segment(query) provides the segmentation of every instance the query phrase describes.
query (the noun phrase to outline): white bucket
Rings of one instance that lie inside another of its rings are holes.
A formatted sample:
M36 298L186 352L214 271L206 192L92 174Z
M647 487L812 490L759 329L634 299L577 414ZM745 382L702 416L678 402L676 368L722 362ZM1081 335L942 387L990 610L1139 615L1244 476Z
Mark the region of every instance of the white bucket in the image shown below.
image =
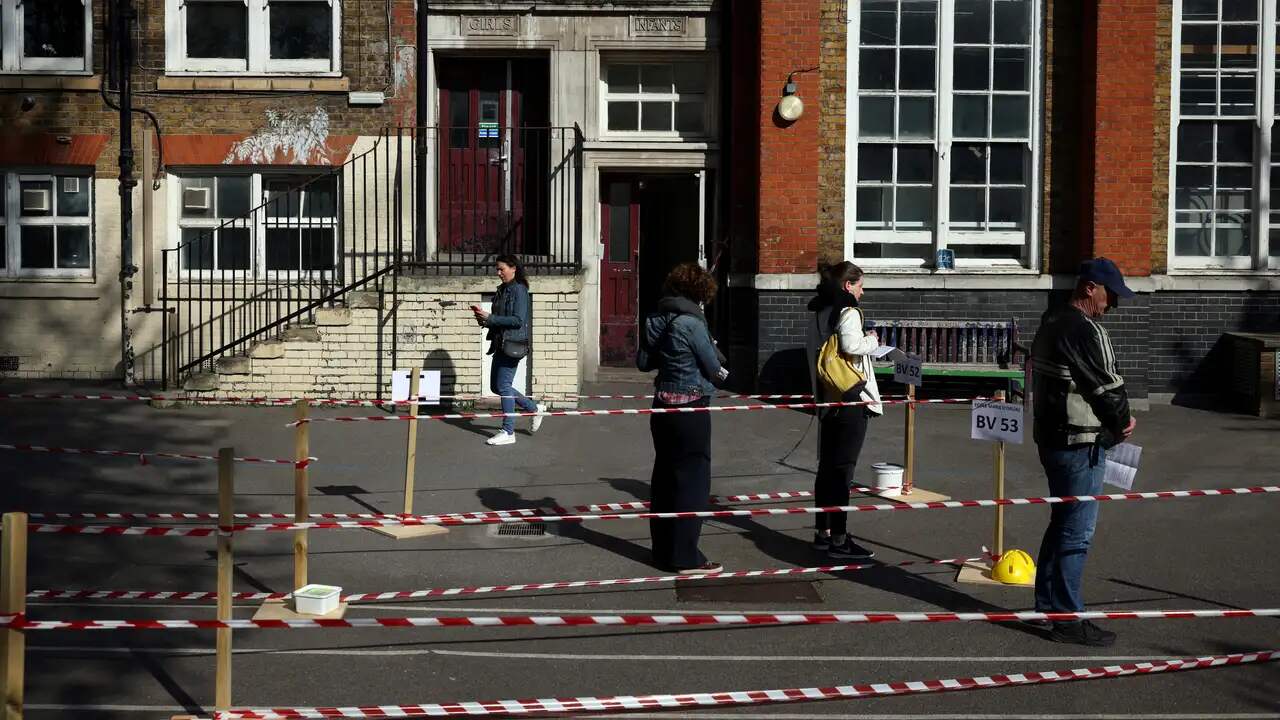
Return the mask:
M314 584L309 584L295 590L293 595L296 613L307 615L324 615L338 609L341 587Z
M902 465L891 463L876 463L871 466L875 476L873 487L877 494L884 497L899 497L902 493L903 477L904 469Z

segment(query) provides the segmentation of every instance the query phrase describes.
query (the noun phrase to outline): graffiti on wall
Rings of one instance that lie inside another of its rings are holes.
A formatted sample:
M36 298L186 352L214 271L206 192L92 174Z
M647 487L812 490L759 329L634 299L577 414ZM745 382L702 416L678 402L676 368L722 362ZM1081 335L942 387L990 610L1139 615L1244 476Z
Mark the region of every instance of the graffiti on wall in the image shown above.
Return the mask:
M326 164L329 160L328 140L330 132L330 121L328 113L322 107L316 107L312 110L266 110L266 124L249 136L233 144L223 163L271 164L283 162L293 164Z

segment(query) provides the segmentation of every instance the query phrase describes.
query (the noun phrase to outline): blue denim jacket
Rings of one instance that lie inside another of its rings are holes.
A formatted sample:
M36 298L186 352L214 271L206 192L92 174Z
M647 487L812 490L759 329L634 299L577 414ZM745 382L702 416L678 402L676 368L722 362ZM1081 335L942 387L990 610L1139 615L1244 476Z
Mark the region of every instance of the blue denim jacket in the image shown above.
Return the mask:
M687 299L667 297L659 303L658 312L651 314L645 321L641 350L637 358L638 368L645 371L656 369L655 388L657 392L711 395L716 390L712 381L721 371L723 360L713 341L704 317L697 305Z
M531 311L531 302L529 289L523 284L514 281L499 286L492 303L491 313L484 326L488 328L487 338L490 342L490 353L497 352L503 339L526 342L530 341Z

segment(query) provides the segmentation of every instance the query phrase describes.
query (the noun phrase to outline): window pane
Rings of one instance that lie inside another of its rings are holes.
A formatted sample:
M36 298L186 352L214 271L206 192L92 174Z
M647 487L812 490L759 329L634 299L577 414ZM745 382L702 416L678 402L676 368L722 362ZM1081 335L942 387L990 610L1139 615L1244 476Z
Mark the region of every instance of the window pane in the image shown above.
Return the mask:
M1178 133L1177 161L1182 162L1213 162L1213 123L1201 121L1183 121L1179 124Z
M641 130L648 131L670 132L673 128L672 123L672 102L648 102L642 103L641 116Z
M638 129L639 123L639 102L621 102L613 101L608 103L608 128L612 131L634 131Z
M985 218L985 190L981 188L952 188L950 194L950 215L953 228L980 229Z
M90 267L90 230L88 226L58 226L57 231L57 267L78 269Z
M901 45L935 45L937 38L937 0L903 0L901 11Z
M990 221L994 224L1011 224L1020 229L1023 225L1024 219L1024 191L1020 189L1014 189L992 188L990 192Z
M617 64L612 64L608 66L607 81L609 93L639 93L639 67L635 65Z
M247 17L248 9L243 1L223 2L209 2L189 0L185 5L186 15L186 34L187 56L194 58L230 58L247 59L247 48L248 38Z
M896 218L896 227L900 229L912 229L929 228L933 226L934 192L932 188L907 187L898 189L897 193Z
M891 216L892 189L881 187L860 187L857 191L857 222L860 227L883 228L888 228L888 220Z
M211 270L214 265L214 242L213 231L206 229L199 229L187 228L182 230L181 267L185 270Z
M992 144L989 149L990 159L990 183L995 184L1025 184L1025 160L1027 152L1023 146L1010 144Z
M1223 115L1253 116L1256 103L1257 93L1254 73L1239 75L1223 75L1220 79L1220 107L1219 112ZM1206 111L1212 113L1214 107L1210 106Z
M1198 68L1204 68L1208 69L1217 67L1217 27L1213 25L1194 25L1183 23L1182 28L1181 67L1185 69Z
M273 271L295 271L299 269L300 256L299 247L299 229L281 228L269 228L266 232L266 269Z
M996 94L993 98L992 119L992 136L999 138L1024 138L1029 137L1029 112L1028 97L1023 95L1005 96Z
M990 48L983 48L960 47L955 49L954 58L954 88L958 90L989 90L990 63Z
M926 261L933 256L932 244L880 243L856 243L854 254L856 258L877 259L908 259Z
M862 97L859 101L859 136L864 137L880 137L889 138L893 137L894 127L894 99L890 97Z
M996 48L995 53L993 72L994 76L994 89L1010 91L1024 91L1029 89L1029 50L1021 48Z
M705 102L700 101L682 101L676 104L676 132L695 134L705 132Z
M987 245L983 244L973 245L956 244L953 240L948 246L955 250L957 257L966 259L983 260L1003 259L1008 260L1020 260L1023 252L1023 246L1002 244L996 245Z
M53 182L49 180L20 180L21 199L20 214L24 217L43 217L52 216L54 207L53 188Z
M1250 256L1250 229L1247 224L1234 227L1223 225L1223 217L1220 215L1215 235L1214 256ZM1232 218L1239 223L1242 218Z
M895 50L867 49L861 49L859 55L859 87L864 90L895 90Z
M301 247L301 270L322 271L332 270L335 263L334 234L333 230L324 228L303 228L300 233Z
M897 0L865 0L861 3L860 22L860 32L861 44L868 45L895 45L897 20L896 13Z
M630 185L626 183L612 183L609 189L609 226L608 247L609 261L614 262L630 262L632 256L631 245Z
M1252 162L1253 146L1253 123L1233 121L1218 124L1217 162L1234 162L1247 163Z
M641 66L641 92L648 93L673 93L673 76L671 64L648 64Z
M935 51L931 49L902 49L900 53L900 90L917 90L932 91L935 87Z
M702 63L691 62L687 63L677 63L673 66L674 72L675 88L677 93L703 93L706 89L706 65Z
M300 210L300 194L294 190L300 182L293 178L268 178L264 177L262 182L265 192L266 213L267 217L288 218L295 218L299 216Z
M21 5L24 13L23 39L23 52L26 57L39 58L79 58L84 56L85 26L85 7L82 0L29 0Z
M1218 0L1182 0L1182 15L1184 20L1191 21L1213 21L1217 19L1218 4ZM1256 2L1256 0L1247 0L1250 2Z
M30 269L54 269L54 228L50 226L25 226L20 228L21 243L20 248L20 267Z
M1217 171L1218 175L1217 181L1218 191L1216 207L1220 209L1237 210L1247 210L1251 207L1252 195L1252 178L1253 172L1251 167L1219 167Z
M953 103L954 121L953 132L956 137L987 137L987 107L988 95L956 95Z
M182 207L181 214L183 218L211 218L216 217L216 206L214 192L214 178L208 177L181 177L180 183L182 190L180 201ZM188 191L203 189L205 193ZM204 205L203 210L199 205Z
M1206 257L1211 254L1210 231L1209 226L1191 228L1181 227L1175 229L1175 254L1179 256Z
M449 135L450 148L461 149L469 148L471 139L470 124L470 93L466 91L451 90L448 95L450 128Z
M1257 18L1258 0L1223 0L1222 5L1222 19L1225 21L1255 21Z
M954 17L955 21L955 43L973 43L982 44L991 42L990 25L990 15L991 11L990 0L956 0Z
M951 181L955 184L985 184L986 176L985 145L958 144L953 146L951 162Z
M1213 171L1212 166L1188 165L1178 165L1176 172L1175 205L1177 209L1197 210L1210 208L1212 204L1212 191Z
M270 6L270 57L277 59L328 59L332 53L332 9L328 2L302 2L292 0L288 2L272 2Z
M994 7L994 39L997 44L1030 44L1030 3L1026 0L996 0Z
M1215 75L1211 73L1195 73L1183 72L1180 84L1180 112L1185 115L1216 115L1217 99L1216 84L1217 80Z
M336 178L331 175L317 178L303 187L304 202L302 214L303 218L333 218L337 216Z
M934 139L934 101L932 97L904 97L899 98L899 137L905 139Z
M55 179L58 196L56 205L57 215L65 217L88 217L90 210L90 186L91 178L71 176L63 176Z
M1222 33L1221 68L1256 68L1257 62L1258 26L1253 24L1247 25L1222 25Z
M898 146L897 180L901 183L929 183L933 182L934 152L931 146Z
M879 144L859 144L858 149L858 181L863 182L891 182L892 174L892 146Z
M251 266L250 232L248 228L223 228L218 231L217 243L218 249L218 265L221 270L249 270Z
M248 216L250 211L250 176L225 176L217 178L217 216L224 219L242 218Z

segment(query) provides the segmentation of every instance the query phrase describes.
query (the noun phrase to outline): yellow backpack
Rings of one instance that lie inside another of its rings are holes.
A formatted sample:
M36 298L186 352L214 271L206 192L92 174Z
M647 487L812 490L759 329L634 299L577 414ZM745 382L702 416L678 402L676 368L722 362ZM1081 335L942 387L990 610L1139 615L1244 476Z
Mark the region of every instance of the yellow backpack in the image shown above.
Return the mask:
M859 368L855 358L841 353L839 349L839 334L836 328L839 322L838 314L832 324L832 332L819 351L817 361L817 374L825 396L845 401L856 400L867 382L867 378Z

